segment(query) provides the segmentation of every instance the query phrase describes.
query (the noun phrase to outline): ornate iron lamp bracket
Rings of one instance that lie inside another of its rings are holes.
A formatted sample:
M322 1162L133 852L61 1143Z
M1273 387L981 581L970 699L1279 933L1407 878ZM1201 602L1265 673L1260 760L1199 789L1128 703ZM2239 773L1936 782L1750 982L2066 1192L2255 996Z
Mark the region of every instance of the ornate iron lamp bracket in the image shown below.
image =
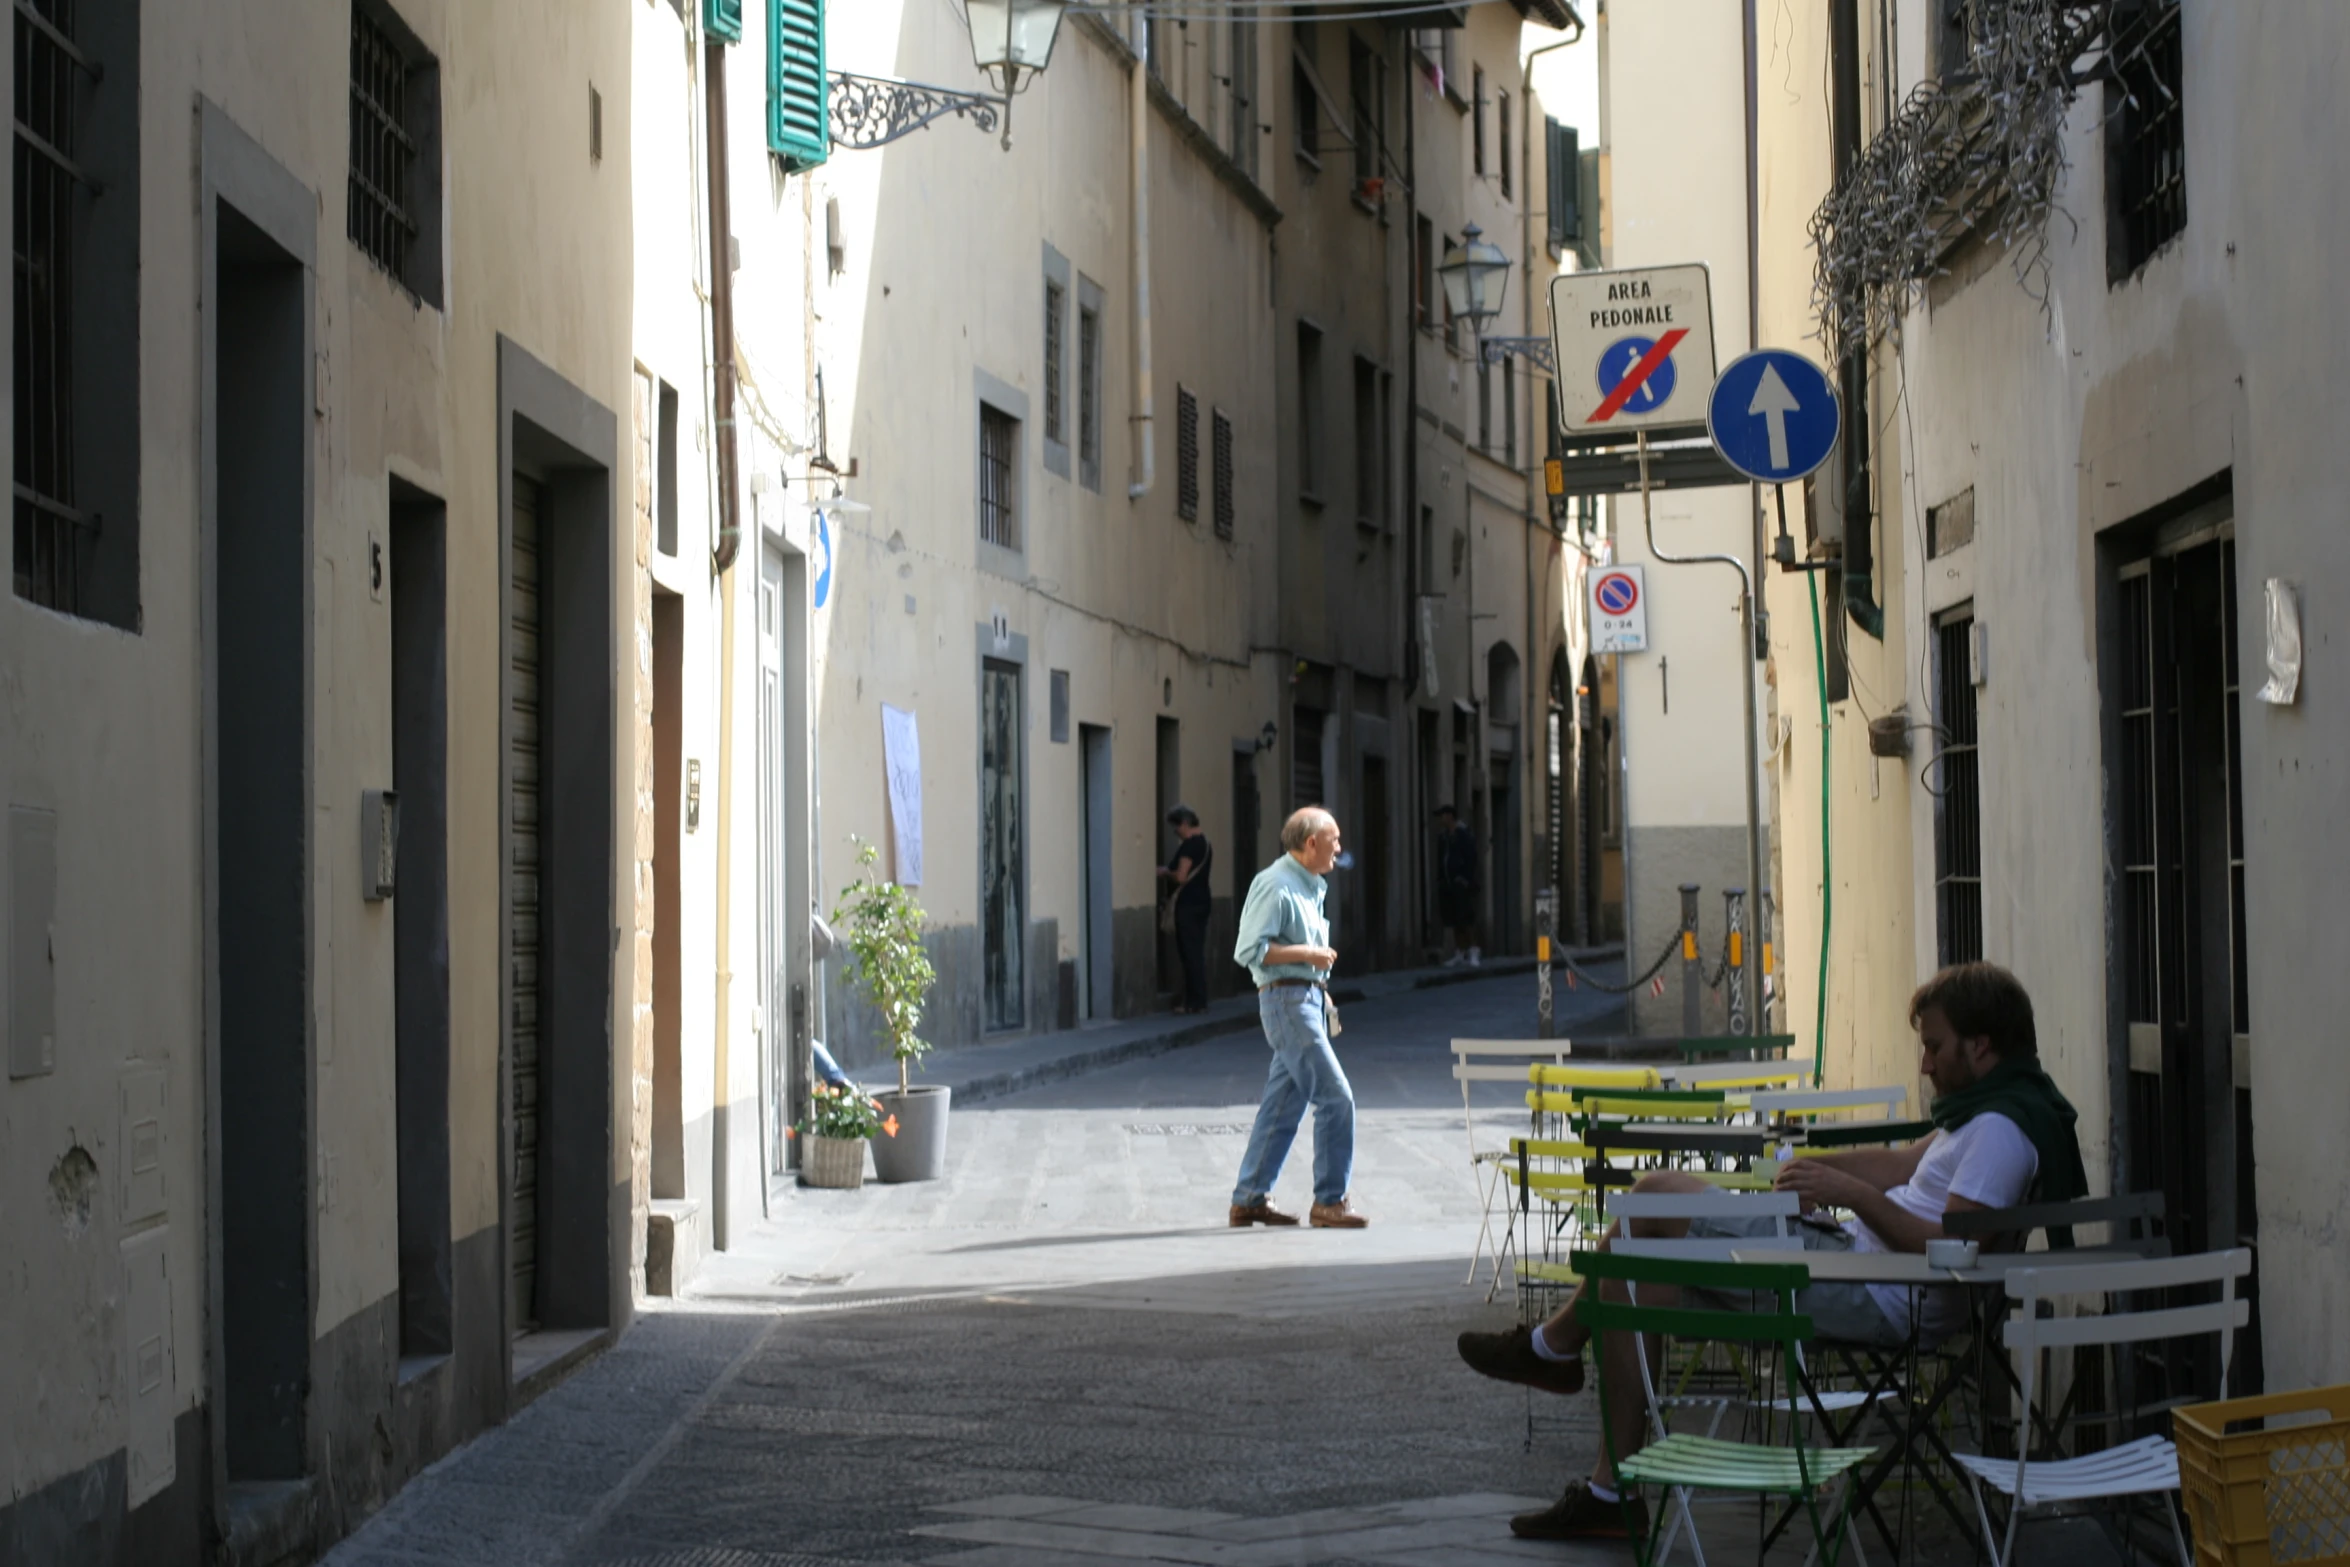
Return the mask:
M945 89L922 84L831 71L828 75L830 131L834 145L861 151L881 147L950 114L964 118L983 133L996 130L1004 101L997 97Z
M1499 363L1512 354L1530 360L1546 373L1556 376L1553 342L1549 337L1486 337L1481 339L1483 362L1489 364Z

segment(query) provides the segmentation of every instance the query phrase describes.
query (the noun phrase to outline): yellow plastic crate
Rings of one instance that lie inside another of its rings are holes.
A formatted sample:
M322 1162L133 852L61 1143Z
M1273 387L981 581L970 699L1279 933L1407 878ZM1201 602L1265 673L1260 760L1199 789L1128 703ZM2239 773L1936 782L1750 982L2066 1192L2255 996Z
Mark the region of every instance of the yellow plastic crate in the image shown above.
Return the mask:
M2173 1411L2182 1490L2199 1567L2350 1567L2350 1384L2291 1393L2186 1406ZM2325 1417L2262 1430L2231 1432L2229 1427L2248 1421L2312 1415Z

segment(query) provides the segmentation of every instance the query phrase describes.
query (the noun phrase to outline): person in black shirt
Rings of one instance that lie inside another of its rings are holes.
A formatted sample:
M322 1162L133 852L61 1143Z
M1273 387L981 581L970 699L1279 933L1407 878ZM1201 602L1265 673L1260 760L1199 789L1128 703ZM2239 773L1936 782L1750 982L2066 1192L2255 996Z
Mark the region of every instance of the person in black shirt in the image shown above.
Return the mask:
M1450 936L1453 949L1444 966L1480 966L1481 954L1476 944L1478 855L1474 835L1450 803L1440 805L1434 813L1438 844L1438 897L1440 917Z
M1179 842L1169 862L1157 872L1162 879L1171 882L1172 919L1183 973L1183 994L1175 1010L1180 1015L1204 1011L1207 1005L1205 940L1211 911L1211 898L1207 872L1212 859L1212 849L1202 830L1197 814L1187 806L1177 805L1166 818L1178 835Z

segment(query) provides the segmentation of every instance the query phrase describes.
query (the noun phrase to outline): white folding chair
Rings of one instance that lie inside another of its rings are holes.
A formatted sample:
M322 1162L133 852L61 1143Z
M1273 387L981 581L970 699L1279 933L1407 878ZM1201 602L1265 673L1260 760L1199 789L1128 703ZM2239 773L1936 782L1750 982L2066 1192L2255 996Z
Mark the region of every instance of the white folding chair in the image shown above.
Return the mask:
M1501 1177L1499 1166L1509 1155L1506 1139L1488 1148L1480 1143L1471 1085L1480 1082L1508 1083L1522 1091L1528 1080L1528 1066L1543 1063L1565 1065L1571 1056L1570 1040L1502 1040L1455 1038L1450 1042L1455 1061L1452 1074L1461 1087L1465 1129L1469 1145L1471 1168L1479 1190L1481 1222L1465 1284L1473 1284L1477 1267L1489 1250L1494 1254L1496 1290L1504 1264L1501 1247L1494 1243L1493 1234Z
M2225 1387L2236 1331L2248 1322L2248 1303L2236 1294L2236 1282L2251 1271L2251 1251L2241 1249L2153 1260L2013 1269L2006 1275L2005 1293L2018 1309L2004 1324L2005 1347L2024 1358L2019 1387L2029 1415L2042 1350L2169 1341L2217 1333L2220 1339L2220 1384ZM2022 1514L2028 1509L2050 1504L2176 1494L2180 1486L2176 1448L2170 1439L2154 1435L2074 1459L2031 1460L2028 1424L2020 1431L2016 1459L1952 1454L1970 1476L1985 1543L1995 1536L1982 1489L1987 1485L2010 1499L2008 1522L1994 1559L1995 1567L2009 1567ZM2217 1283L2221 1298L2202 1305L2115 1310L2121 1298L2145 1292ZM2072 1296L2102 1296L2108 1309L2101 1315L2041 1316L2041 1303ZM2166 1501L2161 1510L2170 1525L2182 1567L2195 1567L2174 1506Z
M1756 1091L1750 1097L1751 1108L1767 1119L1779 1118L1815 1120L1831 1116L1892 1121L1903 1119L1910 1092L1904 1087L1873 1087L1843 1090ZM1874 1111L1874 1116L1858 1116L1859 1111Z

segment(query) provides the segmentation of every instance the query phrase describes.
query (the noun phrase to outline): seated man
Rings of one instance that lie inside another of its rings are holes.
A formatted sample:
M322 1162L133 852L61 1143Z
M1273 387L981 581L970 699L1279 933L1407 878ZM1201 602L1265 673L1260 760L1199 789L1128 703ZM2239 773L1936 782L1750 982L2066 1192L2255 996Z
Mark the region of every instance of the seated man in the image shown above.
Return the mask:
M1908 1016L1920 1039L1922 1075L1933 1085L1935 1133L1904 1148L1855 1149L1788 1161L1775 1184L1803 1198L1802 1239L1807 1250L1922 1252L1947 1213L2080 1198L2087 1190L2072 1108L2039 1065L2031 1002L2020 983L2005 969L1979 961L1944 969L1914 993ZM1943 1337L1964 1321L1965 1305L1955 1286L1913 1291L1901 1286L1820 1282L1796 1299L1822 1338L1893 1348L1905 1343L1913 1325L1927 1343ZM1544 1323L1503 1333L1463 1332L1458 1347L1465 1362L1482 1374L1568 1395L1583 1388L1582 1349L1592 1335L1575 1319L1573 1299ZM1513 1534L1537 1540L1626 1535L1629 1531L1605 1443L1590 1481L1573 1482L1554 1507L1512 1519ZM1631 1337L1619 1334L1600 1348L1612 1448L1628 1455L1646 1442L1647 1422ZM1765 1234L1772 1220L1633 1220L1634 1236ZM1640 1177L1635 1192L1693 1192L1708 1189L1693 1175L1661 1170ZM1752 1296L1707 1291L1696 1303L1714 1309L1752 1309ZM1640 1292L1643 1306L1678 1305L1680 1291L1652 1284ZM1854 1216L1839 1228L1811 1214L1818 1207L1846 1208ZM1620 1282L1606 1282L1606 1298L1624 1299Z

